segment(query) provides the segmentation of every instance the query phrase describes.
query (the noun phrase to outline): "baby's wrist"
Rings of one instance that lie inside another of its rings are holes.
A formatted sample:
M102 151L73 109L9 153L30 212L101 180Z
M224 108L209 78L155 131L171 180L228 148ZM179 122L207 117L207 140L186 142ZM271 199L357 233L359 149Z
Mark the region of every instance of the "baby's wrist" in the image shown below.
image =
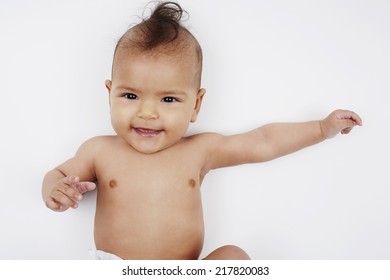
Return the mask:
M324 120L319 120L318 122L320 129L320 134L321 140L326 140L328 138L325 131L326 128L325 127Z

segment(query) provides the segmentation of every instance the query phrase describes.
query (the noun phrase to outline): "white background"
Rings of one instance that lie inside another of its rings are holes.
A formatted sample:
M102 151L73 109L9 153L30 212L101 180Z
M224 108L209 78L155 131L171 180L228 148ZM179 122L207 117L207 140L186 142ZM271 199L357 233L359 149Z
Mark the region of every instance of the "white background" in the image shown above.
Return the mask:
M384 0L340 1L257 1L251 0L232 1L180 0L180 4L191 14L185 24L201 43L204 54L203 86L208 89L198 121L190 129L189 134L206 131L228 134L243 132L270 122L311 120L323 118L334 109L343 108L354 110L362 116L365 126L354 129L349 136L342 135L302 151L268 163L239 166L210 172L202 185L206 232L203 256L220 246L230 244L241 246L255 259L390 259L390 182L388 173L390 101L390 3ZM113 133L110 123L108 99L103 80L110 78L112 54L117 40L130 24L138 21L147 2L138 0L108 1L41 1L1 0L0 5L0 120L1 124L0 167L0 259L89 259L88 249L94 247L93 226L96 193L89 194L78 209L58 214L46 209L41 198L41 181L46 172L73 155L81 143L93 136Z

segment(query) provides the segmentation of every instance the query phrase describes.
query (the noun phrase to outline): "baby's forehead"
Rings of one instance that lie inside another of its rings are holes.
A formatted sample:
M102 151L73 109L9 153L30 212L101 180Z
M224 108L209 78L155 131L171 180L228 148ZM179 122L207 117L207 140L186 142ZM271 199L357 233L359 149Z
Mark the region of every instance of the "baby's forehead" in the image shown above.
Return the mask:
M124 44L126 45L118 45L114 56L113 67L113 75L116 71L120 71L120 69L133 61L137 61L137 63L148 62L164 61L164 63L170 63L174 65L178 64L183 65L185 70L192 71L199 71L201 66L195 49L190 47L184 48L173 48L170 46L159 46L151 50L140 49L136 47L130 45Z
M152 53L140 53L127 50L118 50L118 55L113 65L112 74L112 80L116 83L130 83L139 90L145 85L149 85L151 80L153 80L152 84L157 83L159 86L166 87L168 91L172 86L173 82L175 87L187 87L199 89L200 85L199 77L200 71L195 58L184 57L172 54L154 52Z
M140 31L139 27L135 26L126 32L119 41L115 49L112 72L112 79L116 73L125 67L127 63L131 63L131 59L135 59L139 62L140 60L149 61L153 60L155 61L164 59L166 62L170 62L184 66L184 71L192 72L200 87L202 67L202 51L198 42L186 29L181 28L174 40L159 42L161 43L152 45L147 43L147 38L144 33Z
M129 30L122 36L117 45L115 50L115 54L121 51L136 55L143 55L153 57L164 55L166 56L170 56L173 58L185 56L189 56L198 55L198 50L200 47L196 40L189 32L184 29L179 29L177 37L173 40L169 41L165 41L158 44L150 44L149 41L150 39L142 32L137 25Z
M170 61L176 63L190 63L196 65L197 60L195 51L186 50L184 49L180 51L172 49L167 49L162 47L151 50L140 50L136 48L128 47L118 47L115 54L114 59L114 63L116 63L128 60L147 61L154 61L161 60Z

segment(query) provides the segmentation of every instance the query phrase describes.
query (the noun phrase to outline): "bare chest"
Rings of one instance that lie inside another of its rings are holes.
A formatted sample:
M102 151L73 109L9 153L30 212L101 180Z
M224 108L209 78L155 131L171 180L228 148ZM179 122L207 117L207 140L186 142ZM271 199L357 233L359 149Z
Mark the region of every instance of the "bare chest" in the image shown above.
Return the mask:
M147 192L158 193L160 190L166 192L191 192L200 186L200 181L201 165L188 154L153 156L142 156L119 151L117 154L104 155L96 161L96 173L99 188L113 191L137 193Z
M96 174L98 181L98 203L106 205L110 204L112 208L119 207L127 212L137 211L138 213L144 210L148 215L173 214L179 211L184 215L188 212L199 211L201 205L200 190L202 165L200 160L190 153L163 153L159 155L141 155L125 150L119 150L115 151L108 151L101 156L96 162Z

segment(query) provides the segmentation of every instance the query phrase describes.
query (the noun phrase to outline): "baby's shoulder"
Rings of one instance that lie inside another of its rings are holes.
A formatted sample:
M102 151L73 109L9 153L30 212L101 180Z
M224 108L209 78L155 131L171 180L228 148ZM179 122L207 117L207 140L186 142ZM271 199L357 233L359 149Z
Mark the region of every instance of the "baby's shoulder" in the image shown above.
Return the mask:
M114 145L118 141L118 137L116 136L96 136L87 140L80 146L79 150L84 150L92 152L93 151L101 151L101 150L109 147Z
M220 141L223 137L222 135L217 133L211 132L206 132L202 133L196 134L186 137L185 141L190 144L192 144L206 148L212 148L216 146Z
M194 134L190 136L186 137L189 139L195 139L197 141L211 141L219 138L220 136L221 138L221 134L220 134L213 132L204 132L202 133Z

